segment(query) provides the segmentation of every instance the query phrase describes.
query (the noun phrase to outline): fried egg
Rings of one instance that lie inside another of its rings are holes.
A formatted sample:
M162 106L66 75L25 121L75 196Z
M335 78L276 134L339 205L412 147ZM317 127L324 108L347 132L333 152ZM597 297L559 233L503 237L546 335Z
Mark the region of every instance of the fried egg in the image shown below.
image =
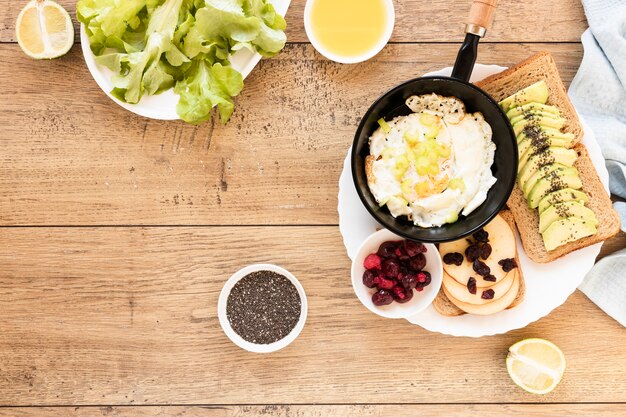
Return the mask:
M410 97L406 104L414 113L397 117L390 121L379 120L380 126L372 135L369 142L370 155L365 159L369 187L376 200L381 206L386 205L393 217L406 216L415 224L422 227L433 227L456 221L459 214L468 215L484 202L488 191L496 180L491 171L496 147L492 140L492 130L481 113L466 113L464 103L455 97L446 97L432 94Z

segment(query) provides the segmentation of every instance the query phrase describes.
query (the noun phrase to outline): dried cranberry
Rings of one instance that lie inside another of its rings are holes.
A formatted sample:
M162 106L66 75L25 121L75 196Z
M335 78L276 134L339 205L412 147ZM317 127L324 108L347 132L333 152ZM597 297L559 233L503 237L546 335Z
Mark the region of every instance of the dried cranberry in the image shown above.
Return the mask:
M483 262L477 259L473 263L473 270L478 274L484 277L489 275L491 271L490 270L489 266L488 266Z
M395 258L396 256L395 252L398 245L398 243L393 241L386 241L381 244L377 252L378 255L383 258Z
M404 243L404 248L407 254L411 257L413 257L419 254L424 253L427 251L426 247L422 243L410 240L405 240Z
M393 297L398 303L405 303L411 300L413 296L413 292L412 290L408 290L400 286L396 286L392 291Z
M474 277L470 277L468 280L467 284L467 288L470 293L472 294L476 294L477 290L476 280Z
M380 289L372 295L372 301L374 305L379 306L388 305L392 303L393 301L393 297L391 293L389 291Z
M417 283L416 288L422 288L429 285L431 283L432 277L431 279L431 274L427 271L422 271L418 273L417 278Z
M497 280L495 276L491 274L487 274L489 275L483 277L484 280L487 281L492 282L496 282Z
M472 262L479 258L480 256L480 247L476 244L471 244L471 245L467 247L465 251L465 255L468 261Z
M378 276L374 278L374 282L378 289L382 289L389 290L396 286L397 282L396 281L392 279L388 279L382 276Z
M406 251L403 246L404 245L401 245L397 247L395 253L399 260L405 261L410 259L410 257L406 252Z
M364 285L369 288L374 288L376 285L375 281L376 275L372 270L365 270L362 277Z
M489 300L494 298L495 292L493 289L490 289L483 291L481 297L483 299Z
M452 252L444 255L443 260L443 262L449 265L453 265L460 266L463 262L463 255L460 253L456 252Z
M426 265L426 258L424 254L420 253L415 256L415 257L411 258L409 265L412 269L419 271L423 269Z
M400 280L411 273L410 269L406 266L401 264L400 267L400 271L398 275L397 279Z
M480 246L480 258L484 259L482 260L487 260L489 256L490 256L492 252L492 248L490 244L488 243L484 243L484 244Z
M393 278L397 278L399 273L400 273L400 265L397 260L393 259L388 259L382 262L382 272L386 277Z
M488 238L489 234L484 229L480 229L480 230L472 234L472 236L476 241L481 242L488 242Z
M381 268L381 258L376 254L370 254L365 258L363 266L367 269L376 269L380 270Z
M409 275L404 276L400 281L403 287L408 290L411 290L415 288L417 284L417 276L412 274L407 274Z
M514 258L507 258L499 261L498 264L501 265L504 272L508 272L515 268L517 268L517 264Z

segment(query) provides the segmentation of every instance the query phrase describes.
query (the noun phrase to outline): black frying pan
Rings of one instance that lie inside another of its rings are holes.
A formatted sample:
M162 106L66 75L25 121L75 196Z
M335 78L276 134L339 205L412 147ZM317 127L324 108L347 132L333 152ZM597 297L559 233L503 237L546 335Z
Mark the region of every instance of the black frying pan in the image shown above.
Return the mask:
M471 8L469 22L466 26L466 36L458 54L451 77L437 76L416 78L399 85L377 99L365 114L356 132L351 155L353 179L359 196L366 208L375 219L388 229L404 237L425 242L442 242L454 240L470 234L484 226L503 208L515 184L518 160L518 154L516 138L506 115L489 95L469 82L477 54L478 43L491 23L497 0L473 0ZM404 216L395 218L391 215L386 207L380 207L369 190L364 165L365 158L369 153L369 137L378 127L378 119L383 118L389 120L397 116L410 114L411 110L405 104L406 99L413 95L430 94L453 96L463 101L468 112L481 112L493 130L492 139L496 145L495 159L491 169L497 181L489 191L485 202L467 216L460 216L456 222L439 227L423 228L416 226Z

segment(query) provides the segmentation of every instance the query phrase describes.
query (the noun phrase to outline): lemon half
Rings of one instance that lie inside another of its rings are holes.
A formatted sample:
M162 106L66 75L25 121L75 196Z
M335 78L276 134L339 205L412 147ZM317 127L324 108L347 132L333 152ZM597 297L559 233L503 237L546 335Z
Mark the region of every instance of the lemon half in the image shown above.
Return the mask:
M555 345L547 340L536 338L523 340L511 346L506 361L508 371L515 384L528 392L536 394L546 394L554 390L561 380L566 368L566 361L563 352Z
M74 29L69 13L61 6L52 0L31 0L22 10L18 16L16 24L16 33L18 44L27 55L35 59L50 59L59 57L66 54L74 44Z

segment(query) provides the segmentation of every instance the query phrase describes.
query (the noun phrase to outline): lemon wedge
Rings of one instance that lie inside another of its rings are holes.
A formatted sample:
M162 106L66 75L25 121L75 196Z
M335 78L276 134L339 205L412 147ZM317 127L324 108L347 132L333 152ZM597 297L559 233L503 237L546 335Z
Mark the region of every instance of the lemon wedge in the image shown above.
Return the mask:
M27 55L35 59L51 59L65 55L70 49L74 42L74 29L69 13L61 6L52 0L31 0L22 10L18 16L16 24L16 33L18 44Z
M528 392L536 394L546 394L554 390L561 380L566 368L566 361L563 352L555 345L547 340L536 338L532 338L523 340L511 346L506 361L508 371L515 384Z

